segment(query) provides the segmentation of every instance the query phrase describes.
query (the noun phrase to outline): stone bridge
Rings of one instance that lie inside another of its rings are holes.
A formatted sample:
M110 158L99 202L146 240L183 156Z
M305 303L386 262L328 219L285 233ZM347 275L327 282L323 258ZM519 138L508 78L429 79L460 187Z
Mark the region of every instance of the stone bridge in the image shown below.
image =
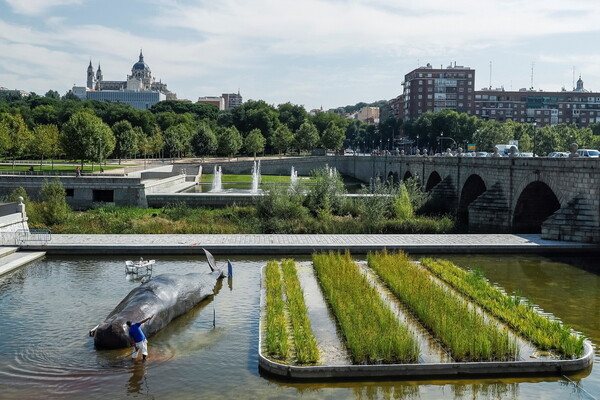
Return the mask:
M325 165L334 166L342 173L366 182L374 178L388 178L397 182L411 178L417 179L426 191L431 192L433 205L458 215L459 219L468 224L469 232L483 232L541 233L545 239L600 243L600 160L583 158L487 158L459 157L379 156L328 156L326 157L290 158L262 161L261 166L263 174L287 174L292 166L301 174L308 174L311 170ZM225 173L248 173L251 162L245 162L221 164ZM212 164L205 164L204 171L212 171Z

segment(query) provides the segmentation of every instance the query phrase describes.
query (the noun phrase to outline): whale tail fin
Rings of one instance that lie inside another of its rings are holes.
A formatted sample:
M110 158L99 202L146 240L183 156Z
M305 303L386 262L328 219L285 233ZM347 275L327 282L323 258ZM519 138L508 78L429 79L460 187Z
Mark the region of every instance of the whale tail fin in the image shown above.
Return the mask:
M232 277L232 270L233 268L231 263L228 259L228 266L227 271L225 271L218 267L215 260L213 255L207 250L203 248L204 251L211 271L220 271L222 275L220 276L223 277Z
M210 268L212 272L219 269L216 264L216 262L213 255L207 250L203 248L204 251Z

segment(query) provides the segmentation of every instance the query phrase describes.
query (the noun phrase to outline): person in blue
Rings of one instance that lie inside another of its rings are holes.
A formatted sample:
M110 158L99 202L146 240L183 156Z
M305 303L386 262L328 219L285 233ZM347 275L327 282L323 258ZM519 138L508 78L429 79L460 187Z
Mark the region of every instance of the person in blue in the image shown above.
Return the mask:
M148 354L147 347L147 340L140 326L154 317L152 316L141 321L133 323L130 321L125 322L129 328L129 335L134 347L134 350L132 354L132 359L137 359L140 351L142 352L143 360L146 360Z

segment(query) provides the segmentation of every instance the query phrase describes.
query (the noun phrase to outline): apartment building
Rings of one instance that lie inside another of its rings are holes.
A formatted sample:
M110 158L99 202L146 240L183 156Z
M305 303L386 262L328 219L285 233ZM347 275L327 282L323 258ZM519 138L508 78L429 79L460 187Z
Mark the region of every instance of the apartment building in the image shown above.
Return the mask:
M407 119L414 119L426 112L437 112L448 109L463 113L472 114L474 107L474 92L475 70L468 67L453 65L437 69L428 63L426 66L418 68L406 74L403 84L403 111L401 117Z
M474 115L485 120L494 120L501 121L512 120L517 122L534 123L538 126L555 125L563 123L576 125L580 127L585 127L592 123L600 123L600 93L590 92L583 87L583 81L580 77L574 90L570 91L548 92L523 89L516 91L506 91L502 89L484 89L475 93L475 106Z

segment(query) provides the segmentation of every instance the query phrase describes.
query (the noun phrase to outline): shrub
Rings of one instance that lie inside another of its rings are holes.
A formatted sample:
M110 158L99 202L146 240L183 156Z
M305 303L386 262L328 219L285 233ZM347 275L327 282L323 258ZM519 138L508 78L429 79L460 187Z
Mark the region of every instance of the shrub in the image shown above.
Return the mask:
M399 190L399 194L394 200L394 210L396 218L403 220L411 219L414 215L414 208L410 198L409 192L404 184L401 184Z
M52 181L45 180L42 186L40 194L41 202L39 205L39 212L41 220L45 225L50 226L57 225L65 221L69 218L71 211L66 201L66 192L62 184L58 178Z
M338 215L346 209L347 200L345 196L347 192L341 176L337 170L326 166L325 168L314 170L311 174L313 183L309 188L305 203L308 208L314 215L318 214L321 209L328 213Z

